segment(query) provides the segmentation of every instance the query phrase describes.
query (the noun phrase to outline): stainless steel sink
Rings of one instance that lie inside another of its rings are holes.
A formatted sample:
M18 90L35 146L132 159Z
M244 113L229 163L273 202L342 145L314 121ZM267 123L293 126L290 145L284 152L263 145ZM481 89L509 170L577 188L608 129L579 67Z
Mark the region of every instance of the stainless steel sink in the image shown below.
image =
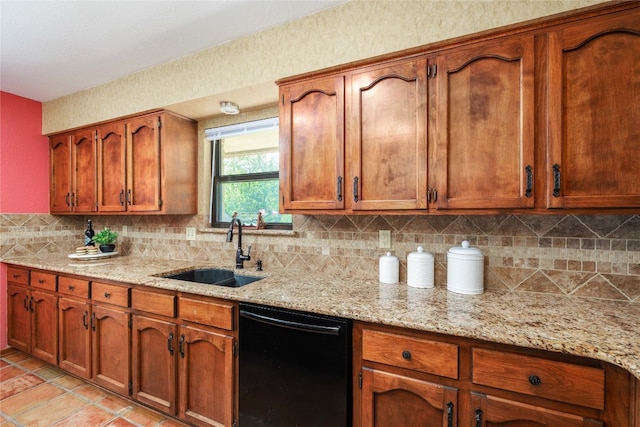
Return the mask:
M231 270L215 268L204 268L202 269L194 269L174 274L164 275L162 276L166 278L186 281L196 283L230 287L240 287L262 279L262 277L248 276L235 274L235 272Z

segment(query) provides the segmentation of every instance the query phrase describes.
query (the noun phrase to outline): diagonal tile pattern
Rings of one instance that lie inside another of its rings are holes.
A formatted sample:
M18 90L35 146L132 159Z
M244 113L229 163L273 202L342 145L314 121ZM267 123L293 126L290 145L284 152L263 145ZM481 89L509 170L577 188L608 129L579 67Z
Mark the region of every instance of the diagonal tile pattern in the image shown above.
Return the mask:
M485 285L486 289L547 293L559 296L570 295L585 298L624 300L640 303L640 215L630 215L374 215L293 215L294 233L246 232L243 240L245 245L252 245L252 260L262 259L264 268L283 268L307 271L319 271L334 275L355 276L376 280L378 273L378 258L388 250L378 248L378 230L391 230L392 238L391 250L401 261L401 280L406 280L406 256L420 245L434 254L436 265L436 286L446 286L447 251L465 239L481 249L485 257ZM107 225L118 231L127 224L128 236L119 237L118 250L123 253L132 253L149 258L166 258L203 261L234 258L235 247L225 242L224 230L210 230L207 216L101 216L93 219L96 228ZM27 256L42 253L71 253L80 241L88 217L58 216L43 214L0 214L0 257ZM199 233L195 242L184 240L185 227L196 227Z

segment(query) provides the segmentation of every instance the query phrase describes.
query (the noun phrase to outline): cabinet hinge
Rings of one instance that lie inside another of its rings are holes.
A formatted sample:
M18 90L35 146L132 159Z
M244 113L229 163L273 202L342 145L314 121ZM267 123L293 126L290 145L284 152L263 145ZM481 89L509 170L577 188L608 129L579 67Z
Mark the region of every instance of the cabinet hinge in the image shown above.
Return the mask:
M362 372L361 370L359 373L358 383L359 389L362 389L362 383L363 379Z
M435 78L435 77L437 73L437 65L435 64L433 64L427 67L427 78Z

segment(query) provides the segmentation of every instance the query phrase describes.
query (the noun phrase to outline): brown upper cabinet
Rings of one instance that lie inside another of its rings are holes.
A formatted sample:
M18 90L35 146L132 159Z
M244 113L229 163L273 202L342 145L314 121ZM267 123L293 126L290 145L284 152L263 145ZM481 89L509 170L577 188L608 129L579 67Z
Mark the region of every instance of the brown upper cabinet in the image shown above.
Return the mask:
M628 11L593 18L575 25L564 27L549 34L549 148L547 185L550 190L547 196L548 208L589 208L594 207L629 208L640 207L640 97L640 8Z
M51 213L98 213L193 214L197 212L197 132L195 122L167 112L158 112L104 123L70 133L51 137ZM71 179L61 172L67 169L73 170ZM87 141L89 134L93 136L90 148ZM70 149L62 143L67 139Z
M533 208L534 204L533 191L534 156L534 38L530 35L483 43L467 49L454 49L439 56L436 60L438 76L435 80L435 116L434 137L435 153L432 170L434 178L431 184L431 200L437 209Z
M50 169L51 173L50 186L50 212L55 213L86 213L95 212L97 208L96 201L96 177L95 173L96 161L96 135L93 129L82 129L77 131L56 135L50 138Z
M640 8L637 3L621 3L595 7L558 16L384 56L282 80L280 84L281 142L281 211L291 213L498 213L549 213L551 208L566 208L574 212L629 211L640 207L639 143L640 139L640 65Z

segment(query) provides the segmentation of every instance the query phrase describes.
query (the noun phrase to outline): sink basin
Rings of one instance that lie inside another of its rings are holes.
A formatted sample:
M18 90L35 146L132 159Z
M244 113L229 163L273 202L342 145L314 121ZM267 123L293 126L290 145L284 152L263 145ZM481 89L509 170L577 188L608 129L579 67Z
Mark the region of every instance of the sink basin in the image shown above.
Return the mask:
M166 278L180 280L197 283L231 287L240 287L262 279L262 277L247 276L235 274L235 272L231 270L215 268L205 268L201 269L194 269L175 274L162 276Z

